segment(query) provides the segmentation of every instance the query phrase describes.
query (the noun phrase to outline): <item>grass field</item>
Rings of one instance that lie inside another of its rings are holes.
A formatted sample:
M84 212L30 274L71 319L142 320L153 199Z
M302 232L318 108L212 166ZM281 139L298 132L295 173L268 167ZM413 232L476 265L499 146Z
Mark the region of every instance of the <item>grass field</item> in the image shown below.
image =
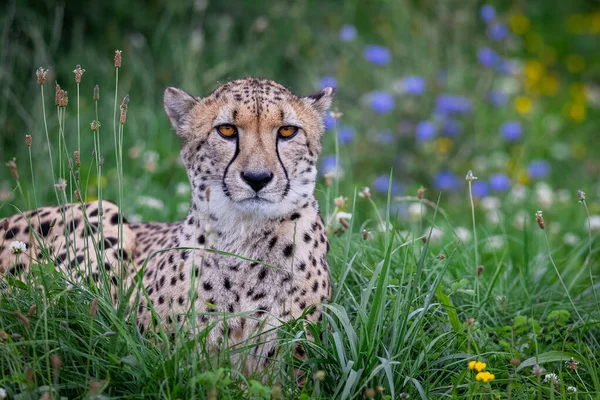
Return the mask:
M204 350L204 335L192 337L184 330L141 335L123 307L115 308L105 287L71 282L46 261L22 277L0 276L0 398L208 398L298 399L398 398L600 399L600 191L597 129L600 113L600 9L587 2L529 2L517 5L455 1L273 2L268 8L261 2L156 2L147 6L91 5L85 18L74 3L11 2L1 20L0 160L9 166L0 171L0 218L37 206L76 201L75 189L83 200L117 200L129 220L174 221L187 215L190 199L188 180L178 159L179 143L162 109L162 90L173 85L197 95L210 93L219 83L249 74L278 80L299 94L310 94L325 85L337 86L333 114L326 116L317 197L330 234L329 266L334 290L322 323L308 326L316 339L308 342L301 321L280 329L281 359L261 376L244 377L228 361L228 351L211 357ZM69 93L67 107L55 106L55 81ZM126 124L119 124L119 106L127 93L130 99ZM303 362L289 355L296 344L304 346L308 358ZM35 71L40 66L49 69L44 85L38 84ZM79 148L82 165L69 169L69 160ZM115 70L113 58L115 49L122 49L122 66ZM86 70L77 85L72 71L78 63ZM303 385L295 383L295 369L304 370ZM64 192L54 186L61 177L67 182ZM100 130L90 130L91 121L100 121Z

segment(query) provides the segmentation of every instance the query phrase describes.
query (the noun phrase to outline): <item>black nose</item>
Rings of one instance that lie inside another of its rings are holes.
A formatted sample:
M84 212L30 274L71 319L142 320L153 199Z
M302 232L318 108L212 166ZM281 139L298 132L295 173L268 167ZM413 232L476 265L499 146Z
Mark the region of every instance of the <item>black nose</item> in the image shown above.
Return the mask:
M273 178L273 174L269 172L242 172L241 175L242 179L256 192L258 192L270 182Z

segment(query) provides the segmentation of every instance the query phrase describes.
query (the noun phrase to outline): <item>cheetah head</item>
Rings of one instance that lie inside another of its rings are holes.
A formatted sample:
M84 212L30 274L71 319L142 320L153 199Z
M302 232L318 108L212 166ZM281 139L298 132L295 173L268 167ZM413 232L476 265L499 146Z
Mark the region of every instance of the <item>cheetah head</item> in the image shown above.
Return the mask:
M244 214L268 218L279 218L306 204L314 190L316 175L316 162L321 149L321 136L323 132L323 116L331 105L334 89L326 88L308 97L298 97L283 86L272 81L253 78L247 78L226 83L204 98L192 96L179 89L167 88L164 95L164 108L182 142L181 156L191 183L194 200L206 200L206 191L210 189L210 208L230 213L235 210Z

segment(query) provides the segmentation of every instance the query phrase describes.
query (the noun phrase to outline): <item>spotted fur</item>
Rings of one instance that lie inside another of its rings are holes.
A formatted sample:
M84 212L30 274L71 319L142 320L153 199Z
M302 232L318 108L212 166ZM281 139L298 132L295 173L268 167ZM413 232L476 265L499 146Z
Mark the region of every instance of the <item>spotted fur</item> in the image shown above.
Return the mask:
M248 341L257 343L250 358L244 360L246 372L261 370L275 355L276 327L307 312L310 320L320 320L322 303L330 298L330 285L327 261L328 241L313 193L316 179L316 161L321 149L322 121L334 95L331 87L309 97L297 97L282 85L266 80L247 78L226 83L205 98L194 97L178 89L167 88L164 98L165 110L182 142L181 157L192 187L191 208L186 220L174 223L125 223L123 249L116 243L106 243L106 262L112 265L123 251L131 260L127 272L131 283L133 274L144 267L143 284L149 299L165 326L188 322L192 315L196 315L195 325L199 331L210 324L215 326L209 333L209 345L217 351L225 334L229 346ZM41 208L42 224L58 218L48 245L52 255L60 254L64 227L86 215L91 223L97 223L98 215L91 203L84 211L77 205L70 207L64 221L58 208ZM31 229L38 229L34 216L27 214L9 218L9 229L18 231L14 238L4 231L5 242L28 238L23 231L30 219ZM110 203L103 203L104 236L115 237L117 207ZM137 311L140 330L152 329L153 323L146 299L142 296ZM244 173L268 173L272 178L258 192L244 181ZM215 128L223 124L234 125L237 130L236 138L224 138ZM291 125L299 128L297 134L289 139L278 136L278 128ZM5 267L15 261L5 244L0 259ZM239 314L224 322L223 313ZM71 235L81 236L81 223ZM75 254L81 256L83 248L77 247ZM57 261L61 268L69 270L68 266ZM92 272L98 270L92 262Z

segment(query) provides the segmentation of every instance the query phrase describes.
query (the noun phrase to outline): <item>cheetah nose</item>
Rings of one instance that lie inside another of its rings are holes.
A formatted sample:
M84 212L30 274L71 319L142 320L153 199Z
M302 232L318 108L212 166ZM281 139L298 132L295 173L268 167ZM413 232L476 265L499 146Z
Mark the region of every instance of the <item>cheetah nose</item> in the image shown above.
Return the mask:
M272 179L274 175L270 172L261 171L259 172L242 172L241 175L242 179L256 192L258 192L268 184Z

